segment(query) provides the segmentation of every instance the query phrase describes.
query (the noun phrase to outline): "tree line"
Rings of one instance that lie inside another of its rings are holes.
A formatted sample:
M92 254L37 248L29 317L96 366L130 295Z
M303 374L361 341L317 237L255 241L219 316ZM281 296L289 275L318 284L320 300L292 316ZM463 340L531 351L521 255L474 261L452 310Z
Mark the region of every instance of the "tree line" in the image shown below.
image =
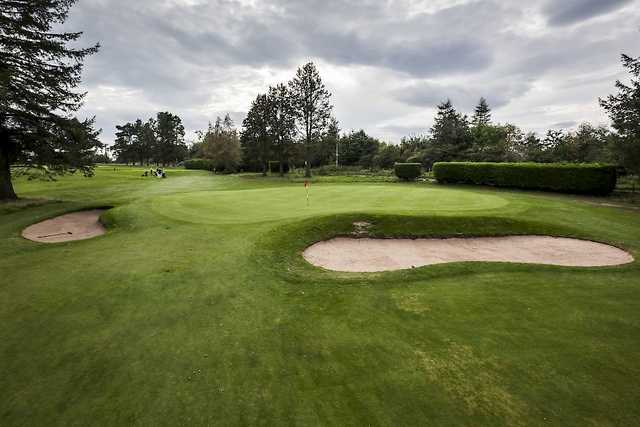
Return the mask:
M337 120L331 116L333 106L330 101L331 94L326 88L315 65L310 62L298 69L295 76L287 83L282 83L269 87L266 94L258 94L251 104L240 134L240 142L243 154L243 165L250 170L260 170L266 175L268 160L275 160L279 161L279 172L283 173L285 164L302 158L305 166L305 176L310 176L314 158L319 144L326 143L328 139L338 137ZM296 142L300 142L301 146L296 146Z
M637 101L640 96L640 60L622 54L623 65L630 71L632 78L631 85L615 82L620 93L598 100L612 119L612 128L583 123L574 130L550 129L542 137L533 132L526 132L512 123L494 123L487 99L481 98L470 117L456 109L449 99L439 104L432 126L426 134L402 138L399 144L387 143L367 135L364 129L341 134L338 121L331 115L330 93L325 89L315 64L309 63L299 69L291 82L270 87L266 93L257 95L253 101L240 131L229 133L234 149L232 159L222 170L233 171L259 171L266 175L269 160L277 160L282 174L287 165L305 165L307 177L310 168L327 165L356 166L364 168L391 168L397 162L418 162L429 170L435 162L446 161L507 162L561 162L582 163L593 162L617 164L636 174L640 173L640 106ZM193 154L207 158L212 151L196 150ZM224 119L229 129L234 126Z
M188 157L189 153L184 139L185 135L185 130L180 117L168 112L159 112L156 116L145 121L138 119L134 122L130 122L116 126L116 130L114 144L111 149L115 155L118 162L127 164L131 163L148 164L174 165Z
M331 94L326 88L315 65L310 62L299 68L291 81L270 87L267 92L255 97L239 132L228 116L199 133L199 141L189 147L184 140L184 127L178 115L161 111L155 118L119 125L113 150L119 161L144 163L175 164L186 158L200 156L211 159L218 171L254 170L266 173L269 160L277 160L282 174L286 165L304 165L308 177L312 167L333 164L386 168L399 161L419 162L428 168L436 161L464 160L473 161L596 162L615 163L640 176L640 59L622 54L622 63L632 76L629 85L616 80L617 93L598 101L611 118L612 128L582 124L574 131L550 130L543 137L523 131L515 125L494 123L486 101L481 99L471 117L456 110L450 101L441 102L433 124L428 134L404 138L396 145L379 141L361 130L340 134L339 124L332 114ZM12 181L12 173L37 170L50 179L60 173L79 171L90 176L104 146L99 140L94 118L82 120L74 115L81 106L85 93L75 90L80 82L84 58L99 51L99 45L77 47L82 32L59 32L59 25L64 23L75 0L39 0L27 2L0 0L0 200L16 199Z

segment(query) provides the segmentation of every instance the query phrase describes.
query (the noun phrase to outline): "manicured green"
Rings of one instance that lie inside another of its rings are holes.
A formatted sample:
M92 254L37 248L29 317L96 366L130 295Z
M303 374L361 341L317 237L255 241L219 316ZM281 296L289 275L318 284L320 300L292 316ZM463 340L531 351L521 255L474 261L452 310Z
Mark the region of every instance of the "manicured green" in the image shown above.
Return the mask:
M475 184L538 190L598 195L608 195L616 188L616 166L593 164L526 163L459 162L436 162L433 167L434 177L441 183L458 183Z
M409 181L413 181L419 177L422 173L422 165L419 163L394 163L394 172L397 177L402 180Z
M167 180L140 176L143 168L100 167L93 179L70 175L55 182L17 180L16 188L24 200L0 208L0 425L384 425L635 425L640 417L640 262L608 268L576 268L498 263L457 263L375 274L334 273L306 264L300 252L312 242L351 232L355 220L371 221L373 236L424 236L548 234L592 239L616 244L640 258L640 211L606 206L608 199L422 183L311 183L308 206L303 185L283 179L211 174L205 171L167 169ZM66 212L96 206L114 206L103 218L110 228L107 235L85 241L46 245L23 240L19 232L31 223Z

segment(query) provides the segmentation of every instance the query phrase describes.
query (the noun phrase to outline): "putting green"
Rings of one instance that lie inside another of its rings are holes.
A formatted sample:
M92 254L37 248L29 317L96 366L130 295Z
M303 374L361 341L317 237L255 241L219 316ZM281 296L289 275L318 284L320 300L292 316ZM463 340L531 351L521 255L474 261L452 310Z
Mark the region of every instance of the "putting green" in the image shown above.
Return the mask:
M299 217L308 217L336 213L359 212L387 212L413 214L430 213L449 213L495 209L508 205L508 201L497 195L461 189L451 189L382 185L372 185L354 186L347 188L343 185L318 185L311 187L308 206L304 186L286 187L233 191L200 191L160 197L153 200L152 206L154 211L171 218L194 223L213 224L229 224L252 223Z

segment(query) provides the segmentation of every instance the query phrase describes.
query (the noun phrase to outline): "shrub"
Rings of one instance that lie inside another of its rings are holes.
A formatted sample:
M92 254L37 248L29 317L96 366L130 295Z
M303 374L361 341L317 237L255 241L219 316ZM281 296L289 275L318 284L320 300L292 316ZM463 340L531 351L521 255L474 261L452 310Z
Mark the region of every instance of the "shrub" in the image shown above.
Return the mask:
M280 162L278 161L269 161L268 164L268 168L271 173L279 173L280 169ZM288 174L289 170L289 164L285 162L283 165L283 172Z
M419 177L422 173L422 165L419 163L395 163L394 168L395 173L397 177L403 180L414 180Z
M436 162L433 167L434 176L439 182L448 183L460 183L475 184L572 193L603 195L609 194L616 187L616 170L615 166L595 164L565 164L543 163L499 163L477 162Z
M190 169L207 170L212 171L214 168L213 162L207 159L199 159L195 158L193 159L185 160L182 164L185 169Z

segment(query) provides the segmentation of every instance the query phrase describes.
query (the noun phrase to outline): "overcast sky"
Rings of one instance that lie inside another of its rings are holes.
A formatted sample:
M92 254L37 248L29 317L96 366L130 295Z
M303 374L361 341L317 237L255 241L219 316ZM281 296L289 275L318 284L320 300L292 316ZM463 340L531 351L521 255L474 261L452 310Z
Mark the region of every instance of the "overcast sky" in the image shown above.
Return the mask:
M86 61L82 87L89 92L80 115L96 116L104 142L112 142L115 124L153 116L158 111L170 111L181 116L191 139L194 130L205 128L209 120L229 112L239 126L252 99L271 84L289 80L302 63L314 61L333 96L334 111L343 131L363 128L368 134L396 143L402 136L426 132L432 123L435 105L448 97L458 109L470 113L481 95L488 99L495 121L515 123L525 129L543 132L548 128L571 127L580 122L608 123L596 99L613 92L616 78L627 79L620 63L620 53L640 56L640 0L533 0L523 1L423 0L215 0L81 0L73 7L66 29L84 31L85 43L101 42L101 51Z

